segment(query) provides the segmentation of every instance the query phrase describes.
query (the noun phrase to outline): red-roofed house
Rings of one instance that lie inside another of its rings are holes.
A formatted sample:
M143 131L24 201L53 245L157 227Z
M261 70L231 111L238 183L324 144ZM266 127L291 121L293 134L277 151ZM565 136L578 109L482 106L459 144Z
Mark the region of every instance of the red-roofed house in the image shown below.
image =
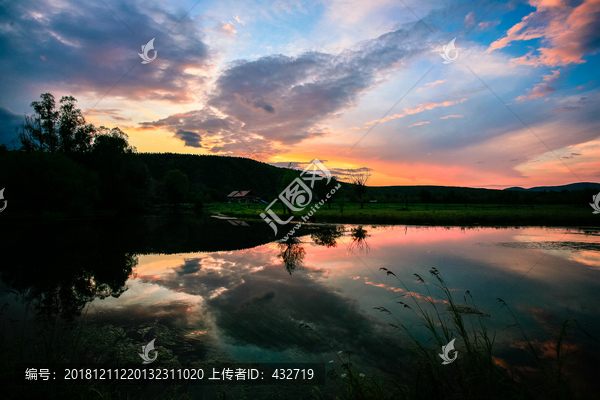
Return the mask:
M255 202L258 198L251 190L247 190L245 191L234 191L230 193L227 197L229 203L235 202L236 203L250 203Z

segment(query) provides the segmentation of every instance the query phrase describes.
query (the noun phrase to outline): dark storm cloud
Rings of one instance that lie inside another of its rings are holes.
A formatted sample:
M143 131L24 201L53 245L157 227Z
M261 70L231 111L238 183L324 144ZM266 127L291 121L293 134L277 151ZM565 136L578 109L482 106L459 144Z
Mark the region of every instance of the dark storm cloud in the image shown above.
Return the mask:
M269 113L275 113L274 107L268 104L262 99L249 99L239 95L236 92L236 99L243 105L255 110L263 110Z
M174 136L176 138L184 142L185 146L198 148L202 147L200 143L201 139L201 136L194 132L186 131L182 129L178 129Z
M216 152L249 152L264 153L270 151L272 145L259 138L249 135L243 130L240 122L233 118L229 117L222 119L217 118L209 109L205 108L204 109L191 111L186 113L174 114L162 119L151 122L141 122L140 127L148 129L163 127L174 132L174 137L183 141L187 146L196 147L200 147L200 139L219 137L219 145L210 147L209 151ZM188 132L188 134L183 135L178 132ZM189 134L189 133L197 135L198 137Z
M322 123L328 119L340 116L344 110L354 107L362 94L380 84L386 73L396 65L430 48L425 31L411 26L391 32L374 39L362 42L338 54L329 54L317 52L306 52L297 56L274 55L262 57L254 61L238 60L217 79L216 88L208 104L228 116L226 120L237 127L244 138L258 136L269 142L276 142L291 145L308 138L326 135L326 128ZM174 131L181 128L191 130L206 129L207 120L199 121L194 111L171 120L167 119L144 123L150 125L161 123ZM222 128L215 136L223 134Z
M160 8L160 3L132 2L120 3L112 1L105 2L114 12L101 2L67 2L58 3L42 2L27 3L17 2L5 2L0 5L0 25L5 26L0 41L0 51L5 55L0 62L2 70L11 71L12 78L1 95L0 104L10 101L27 91L32 99L36 99L44 88L59 86L68 94L87 93L100 99L118 82L111 92L111 96L119 96L132 100L158 99L174 102L184 102L193 95L181 85L181 81L165 67L167 65L185 80L199 79L195 76L186 76L183 70L189 66L202 67L209 56L207 46L202 42L201 26L187 18L182 19L169 35L164 34L184 15L186 10L178 10L172 13ZM141 65L141 47L154 37L154 47L158 52L157 60L150 64ZM29 82L27 87L21 86L24 81ZM123 20L125 24L118 19L115 14ZM127 77L123 78L133 66Z

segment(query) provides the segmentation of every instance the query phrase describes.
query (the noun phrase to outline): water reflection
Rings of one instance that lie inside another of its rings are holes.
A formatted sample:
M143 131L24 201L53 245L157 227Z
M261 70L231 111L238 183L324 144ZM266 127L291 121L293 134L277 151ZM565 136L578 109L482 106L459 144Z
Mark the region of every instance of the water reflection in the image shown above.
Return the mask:
M69 235L30 230L16 236L5 250L18 264L0 266L4 284L40 300L41 310L78 312L89 301L89 313L100 321L139 330L161 323L182 333L172 346L182 360L233 359L240 362L327 362L332 359L329 345L337 351L353 350L360 366L390 370L411 355L404 338L388 325L395 320L373 309L382 306L392 311L406 326L414 326L415 336L429 343L413 312L396 303L409 297L426 307L429 294L413 275L420 274L429 285L428 271L434 267L441 271L456 300L462 302L465 292L469 290L481 311L489 315L484 322L491 331L497 331L497 363L518 363L523 351L513 328L514 320L497 303L498 296L510 304L524 330L540 351L548 349L559 325L565 318L574 318L595 337L599 337L600 308L596 301L600 283L600 237L575 230L531 228L515 229L376 226L326 226L283 243L271 242L269 229L262 238L260 228L232 226L226 221L199 223L180 221L150 221L141 226L108 227L84 230L71 227ZM585 379L598 371L599 350L590 341L580 343L569 373ZM327 343L298 328L300 324L309 324ZM352 257L339 242L350 242L361 258ZM434 286L429 286L441 311L445 309ZM468 315L469 323L478 324L477 315ZM34 246L17 246L21 242L38 244ZM207 233L208 244L200 239ZM167 238L173 242L160 247ZM220 247L214 237L222 239Z
M315 244L327 247L328 248L333 247L337 247L337 243L336 239L342 237L345 232L345 227L340 225L328 225L319 228L317 232L311 234L311 238Z
M285 268L289 272L290 276L296 268L301 265L304 259L306 253L301 241L296 237L290 237L287 241L279 243L277 245L279 249L279 253L278 257L282 258Z
M351 229L351 233L350 238L351 236L352 241L349 247L351 249L356 249L360 252L368 253L370 249L369 245L366 239L369 236L363 226L359 226Z
M73 317L80 314L85 305L96 298L119 297L126 289L125 284L137 263L137 257L128 251L111 231L70 229L58 233L50 226L37 226L31 229L12 231L10 237L5 241L2 255L5 260L0 267L2 281L21 295L24 302L28 304L39 314L59 314L66 317Z
M14 291L39 314L58 314L69 317L78 316L86 304L97 298L118 297L127 290L126 282L130 278L139 254L234 250L253 247L270 242L270 228L264 224L242 224L243 229L239 229L240 223L233 226L226 221L209 218L192 218L181 216L177 218L114 219L80 221L7 223L0 232L1 253L4 260L0 265L0 280ZM193 273L194 264L190 260L180 273Z

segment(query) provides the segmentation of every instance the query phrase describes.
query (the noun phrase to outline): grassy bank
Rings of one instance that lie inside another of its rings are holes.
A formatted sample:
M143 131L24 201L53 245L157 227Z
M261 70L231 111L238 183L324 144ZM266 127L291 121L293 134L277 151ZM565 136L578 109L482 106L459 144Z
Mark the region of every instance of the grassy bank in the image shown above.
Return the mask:
M369 224L449 225L513 226L600 226L600 216L593 215L591 208L560 205L512 206L497 204L443 204L367 203L362 210L359 203L349 203L344 205L342 212L337 204L332 204L330 210L326 204L313 214L309 221L313 222ZM206 211L213 214L220 214L243 219L260 219L260 213L264 212L266 204L242 204L214 203L205 206ZM282 208L280 204L274 207L275 212L284 220ZM297 221L311 209L306 207L305 212L294 212Z

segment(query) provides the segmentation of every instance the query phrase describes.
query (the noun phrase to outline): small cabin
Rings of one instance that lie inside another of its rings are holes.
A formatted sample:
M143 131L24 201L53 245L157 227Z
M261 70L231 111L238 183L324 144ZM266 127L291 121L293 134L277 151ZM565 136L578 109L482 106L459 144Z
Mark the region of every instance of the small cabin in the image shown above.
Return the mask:
M227 199L229 203L252 203L258 201L258 197L250 190L246 190L244 191L234 191L227 195Z

